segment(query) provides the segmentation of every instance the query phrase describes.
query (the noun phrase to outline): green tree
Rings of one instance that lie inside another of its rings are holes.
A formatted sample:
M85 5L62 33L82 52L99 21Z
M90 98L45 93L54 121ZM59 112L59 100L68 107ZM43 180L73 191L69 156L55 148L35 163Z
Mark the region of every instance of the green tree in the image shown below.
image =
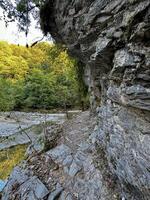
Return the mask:
M0 78L0 110L2 111L6 111L10 110L14 108L15 100L13 94L14 91L10 81L2 78Z
M55 82L54 77L49 75L45 75L42 71L38 69L34 69L28 77L27 76L25 87L25 91L24 89L25 95L25 100L24 102L26 107L33 108L49 108L54 107L55 103L56 103L55 94Z
M42 108L47 109L64 107L64 105L70 106L72 107L79 106L83 100L85 96L85 90L83 82L81 75L84 72L81 72L82 66L78 65L76 61L70 57L64 47L60 45L51 44L47 43L40 43L36 45L32 48L25 48L24 46L20 46L9 44L6 42L0 42L0 76L2 77L1 86L5 88L9 87L5 93L2 89L2 101L6 98L6 104L11 105L7 107L7 109L36 108ZM0 110L3 110L1 102ZM9 102L9 95L11 100Z

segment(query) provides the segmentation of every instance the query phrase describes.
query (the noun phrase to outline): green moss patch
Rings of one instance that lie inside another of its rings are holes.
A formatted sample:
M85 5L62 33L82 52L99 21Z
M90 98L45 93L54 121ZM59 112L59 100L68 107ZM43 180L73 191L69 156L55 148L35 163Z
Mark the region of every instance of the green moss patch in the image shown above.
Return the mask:
M25 154L27 147L27 145L17 145L17 146L7 149L0 151L0 179L5 180L9 175L14 167L20 163L24 158L25 160Z

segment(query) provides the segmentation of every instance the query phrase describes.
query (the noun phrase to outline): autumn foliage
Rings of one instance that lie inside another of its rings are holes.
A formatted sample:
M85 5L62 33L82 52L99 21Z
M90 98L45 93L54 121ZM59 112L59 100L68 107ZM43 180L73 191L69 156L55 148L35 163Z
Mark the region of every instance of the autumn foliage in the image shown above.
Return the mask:
M78 106L80 101L79 86L76 70L77 63L74 59L70 58L65 49L59 45L50 44L45 42L44 43L40 43L35 46L31 48L27 48L23 46L19 46L12 44L8 44L7 42L1 41L0 44L0 110L7 110L27 108L36 109L41 109L62 108L66 104L72 107Z

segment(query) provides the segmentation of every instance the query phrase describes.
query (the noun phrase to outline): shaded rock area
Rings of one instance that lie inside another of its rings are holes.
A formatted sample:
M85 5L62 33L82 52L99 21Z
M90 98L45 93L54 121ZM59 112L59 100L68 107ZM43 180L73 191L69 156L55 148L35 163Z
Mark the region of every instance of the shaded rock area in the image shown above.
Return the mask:
M107 161L110 171L120 184L121 188L120 194L122 199L135 200L146 200L150 199L150 128L150 33L150 0L61 0L48 0L41 12L41 24L44 32L50 32L53 38L58 42L65 44L71 54L77 58L83 65L85 72L85 81L89 88L91 106L97 116L98 124L96 132L93 135L92 141L97 143L97 147L103 154ZM105 193L101 186L101 182L95 169L91 182L86 181L86 183L76 179L76 187L80 191L83 185L89 183L93 189L93 194L91 191L87 199L107 199L107 197L102 197ZM71 170L66 167L66 171L74 175L78 170L81 174L83 165L81 164L81 169ZM101 157L97 161L98 166L101 166ZM71 159L71 152L68 158L68 163ZM105 174L103 170L99 173ZM83 156L84 163L87 163ZM75 160L73 166L77 164ZM84 196L79 198L84 200ZM60 159L55 157L56 161Z
M95 142L92 142L94 133L91 134L97 122L96 118L90 116L88 111L77 116L63 124L61 131L58 131L59 137L56 144L56 137L53 143L57 146L50 147L49 151L31 154L26 161L25 161L19 166L15 168L10 176L2 194L2 200L34 200L38 199L45 200L71 200L80 199L84 200L105 199L119 200L120 196L119 195L120 187L115 178L109 171L109 169L106 158L105 158L102 150L98 157L102 160L100 168L97 163L97 154L95 154L97 146ZM49 135L47 131L47 138L53 138L50 130ZM105 177L100 173L105 171Z

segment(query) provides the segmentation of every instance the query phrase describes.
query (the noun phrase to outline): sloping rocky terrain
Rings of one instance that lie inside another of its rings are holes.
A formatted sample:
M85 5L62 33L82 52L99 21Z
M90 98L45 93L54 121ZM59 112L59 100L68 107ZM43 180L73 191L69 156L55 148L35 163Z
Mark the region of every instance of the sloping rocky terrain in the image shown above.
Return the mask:
M41 11L42 27L45 33L49 32L56 41L65 44L71 54L77 58L84 67L85 71L85 81L89 87L89 91L91 95L91 107L96 111L99 124L96 139L100 147L104 149L110 170L116 177L122 186L122 197L128 199L150 199L150 111L150 19L150 0L60 0L49 0L45 5Z
M116 200L120 198L119 192L120 188L116 181L116 179L109 171L107 160L102 149L98 149L94 135L97 132L93 130L97 122L96 118L90 116L89 112L85 112L80 114L63 124L63 126L58 125L47 128L46 140L53 145L48 147L40 152L35 152L29 155L28 159L19 166L15 167L2 193L2 200L42 200L56 200L54 199L64 200L85 199L83 200L100 199L109 199ZM102 160L97 164L97 159ZM99 155L96 154L97 149L99 151Z

